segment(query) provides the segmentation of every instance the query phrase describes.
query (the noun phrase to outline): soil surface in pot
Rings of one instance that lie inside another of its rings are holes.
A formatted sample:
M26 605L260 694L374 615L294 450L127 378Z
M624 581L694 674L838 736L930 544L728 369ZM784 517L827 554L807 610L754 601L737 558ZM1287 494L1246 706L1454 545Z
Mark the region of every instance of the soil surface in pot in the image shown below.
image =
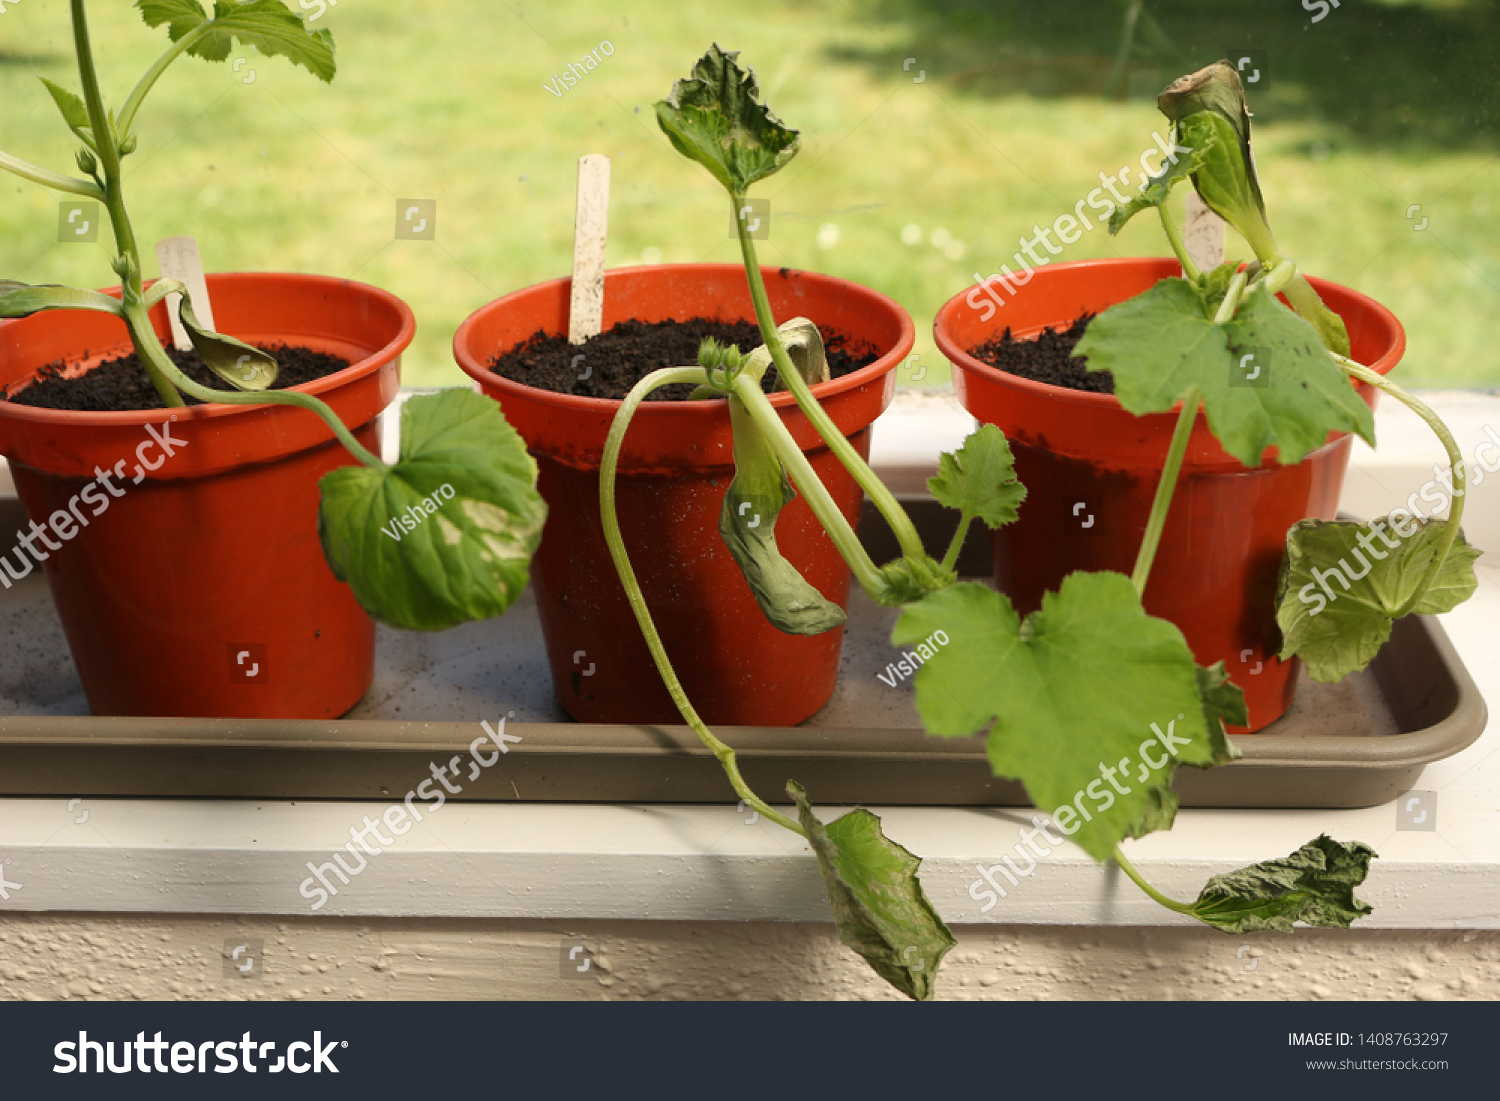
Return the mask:
M42 367L28 384L13 395L0 393L0 397L15 404L51 409L95 412L153 410L165 407L134 352L108 361L72 379L62 376L67 367L60 362ZM349 360L303 347L280 345L258 346L278 360L278 378L271 389L286 389L320 379L350 366ZM182 352L168 346L167 355L190 379L215 390L232 391L233 387L206 367L196 351ZM183 394L186 405L204 404L197 399Z
M1047 328L1035 338L1016 341L1007 327L1001 338L970 350L971 355L989 365L1026 379L1074 390L1111 394L1115 391L1113 376L1109 371L1091 372L1086 369L1087 358L1072 358L1073 350L1096 315L1085 313L1066 330Z
M615 400L623 399L639 380L657 369L697 364L698 347L708 336L748 354L763 343L757 324L698 318L682 321L645 322L629 319L575 347L565 337L539 331L519 345L491 359L490 368L501 376L524 385L561 394ZM854 345L845 334L821 330L831 378L838 378L877 361L880 352L867 345ZM651 394L647 400L687 400L694 387L684 384L664 387ZM764 375L763 388L768 393L774 392L779 375L774 365ZM574 366L578 355L587 357Z

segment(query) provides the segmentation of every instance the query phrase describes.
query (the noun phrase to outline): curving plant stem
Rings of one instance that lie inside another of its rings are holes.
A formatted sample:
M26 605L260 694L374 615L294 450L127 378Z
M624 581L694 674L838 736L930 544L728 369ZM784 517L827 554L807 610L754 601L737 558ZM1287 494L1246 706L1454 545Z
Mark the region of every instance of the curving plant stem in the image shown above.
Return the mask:
M372 469L387 470L388 465L360 444L349 429L329 406L314 396L293 390L239 391L221 391L204 386L187 377L164 352L143 306L139 302L126 305L125 315L133 333L140 327L153 337L148 343L136 343L143 360L162 373L174 389L205 402L235 405L258 405L277 404L294 406L312 413L324 421L342 445L362 464Z
M1442 568L1458 535L1466 501L1467 473L1460 449L1447 426L1432 409L1398 385L1373 370L1336 353L1330 353L1341 368L1352 377L1376 387L1402 403L1420 416L1440 439L1448 456L1453 479L1452 503L1438 552L1429 566L1419 586L1392 618L1398 619L1411 613L1426 594Z
M96 183L89 181L56 173L0 151L0 168L35 183L66 193L76 194L101 202L105 201L105 193Z
M631 419L645 397L654 390L673 383L709 384L708 372L700 367L665 368L650 373L633 387L617 411L608 434L600 468L600 506L607 547L658 672L684 721L719 760L737 794L758 813L799 835L806 836L800 824L771 808L750 789L739 772L735 750L714 736L693 707L665 651L625 548L616 510L616 478L619 456Z
M733 384L734 393L765 437L826 533L839 551L863 590L876 600L885 588L882 576L851 526L762 390L759 382L742 373Z
M145 98L168 67L179 57L212 33L214 21L210 20L185 34L163 53L143 76L132 91L117 116L117 126L122 139L130 134L134 119Z
M1161 474L1150 514L1132 575L1132 583L1138 595L1143 597L1191 436L1202 401L1201 393L1195 386L1185 395ZM1192 914L1192 908L1160 893L1145 880L1117 846L1111 857L1138 887L1156 902L1177 913ZM1214 319L1215 324L1222 324L1232 317L1247 286L1248 274L1242 270L1234 276ZM1169 225L1169 220L1163 211L1163 225Z
M80 185L65 188L52 179L37 179L48 185L100 198L106 205L119 254L116 266L122 282L122 314L144 369L167 408L184 407L182 393L206 402L236 405L280 404L299 407L321 418L351 455L365 466L383 470L387 464L361 445L330 407L312 395L291 391L218 391L195 383L180 371L166 354L148 315L151 307L167 294L184 289L173 280L158 280L149 291L144 289L138 245L124 200L120 150L116 133L103 102L92 52L84 0L70 0L75 44L83 93L104 184L102 192L94 185L57 176L57 180ZM163 54L133 91L117 122L119 133L127 133L135 113L157 79L173 61L208 33L208 25L182 38ZM21 173L9 157L0 165L33 179L40 169Z
M1458 533L1466 499L1466 472L1460 449L1446 425L1429 406L1370 368L1330 350L1333 360L1351 377L1379 388L1417 413L1442 441L1450 462L1453 479L1452 504L1439 547L1420 584L1392 618L1398 619L1411 613L1427 593L1447 559ZM1184 400L1132 579L1138 593L1143 593L1157 546L1201 397L1196 388ZM1142 891L1165 908L1195 917L1193 906L1172 899L1153 888L1117 847L1111 857ZM1290 261L1277 260L1261 274L1272 293L1293 287L1297 269ZM1220 325L1232 317L1246 287L1246 272L1237 273L1214 319Z
M1139 888L1156 902L1173 911L1189 915L1193 914L1192 906L1175 900L1161 893L1149 884L1117 846L1112 854L1112 858Z
M1160 203L1156 207L1163 230L1180 264L1185 278L1196 281L1199 277L1199 272L1188 252L1182 237L1166 208L1165 203Z
M781 381L792 393L799 407L828 447L839 459L890 525L904 556L919 561L926 557L926 550L912 522L889 489L883 484L813 396L807 384L790 360L779 338L750 233L738 212L744 201L744 195L731 195L740 245L750 291L762 337L777 367Z

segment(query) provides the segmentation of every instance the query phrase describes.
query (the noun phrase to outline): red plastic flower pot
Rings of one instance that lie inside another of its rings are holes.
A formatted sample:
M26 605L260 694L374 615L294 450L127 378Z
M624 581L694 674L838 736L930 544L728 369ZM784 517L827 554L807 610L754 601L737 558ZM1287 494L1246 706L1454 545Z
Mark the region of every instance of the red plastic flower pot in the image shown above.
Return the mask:
M644 403L631 423L618 467L617 506L625 544L669 657L697 711L709 723L787 726L804 721L827 702L836 684L843 628L810 637L783 634L767 622L717 531L723 497L734 474L730 417L724 399ZM608 553L599 512L599 465L618 401L562 395L509 381L489 369L496 355L522 342L539 329L558 335L567 331L570 279L529 287L484 306L464 322L454 338L455 357L462 369L496 400L536 457L549 515L532 572L556 695L569 716L587 722L676 723L682 721L657 672ZM800 315L882 353L876 363L812 389L835 423L864 456L868 456L871 424L894 398L894 370L915 342L912 321L896 302L872 290L825 275L767 267L763 272L773 313L780 322ZM635 267L605 274L604 329L628 318L649 322L705 316L734 321L755 319L745 274L738 265L691 264ZM800 495L776 520L777 541L786 558L828 599L845 607L851 575ZM848 519L856 522L862 491L809 425L788 392L771 399Z
M32 537L33 557L18 545L7 547L6 568L25 575L40 557L94 715L326 718L342 715L366 693L373 676L374 624L324 561L318 534L319 477L354 461L314 414L287 406L206 404L183 409L100 413L47 410L0 402L0 441L34 532L45 524L48 538ZM374 287L333 278L295 274L220 274L207 277L217 327L247 342L300 345L348 358L351 367L299 388L328 402L365 447L378 452L378 417L399 389L399 357L415 333L414 316L401 300ZM0 384L13 386L60 359L80 371L132 350L121 322L103 313L44 313L0 324ZM158 333L168 340L165 306L152 311Z
M999 308L977 287L947 301L935 319L935 341L954 366L954 387L966 410L1004 430L1014 452L1017 474L1029 492L1017 522L993 534L995 581L1025 615L1040 606L1041 596L1074 570L1132 571L1177 417L1175 412L1135 417L1109 395L1058 388L999 371L969 353L1010 329L1016 338L1035 337L1044 327L1065 328L1084 312L1097 313L1181 272L1175 260L1113 259L1051 265L1035 271L1030 282ZM1249 470L1221 449L1200 410L1144 597L1146 611L1178 625L1201 665L1224 661L1231 679L1245 691L1250 731L1279 719L1293 701L1299 661L1280 662L1274 597L1288 529L1303 518L1334 518L1352 441L1341 434L1294 466L1273 461ZM1354 359L1384 374L1396 365L1405 349L1405 333L1395 316L1370 298L1342 286L1312 279L1323 300L1346 321ZM1362 384L1357 389L1373 409L1379 391Z

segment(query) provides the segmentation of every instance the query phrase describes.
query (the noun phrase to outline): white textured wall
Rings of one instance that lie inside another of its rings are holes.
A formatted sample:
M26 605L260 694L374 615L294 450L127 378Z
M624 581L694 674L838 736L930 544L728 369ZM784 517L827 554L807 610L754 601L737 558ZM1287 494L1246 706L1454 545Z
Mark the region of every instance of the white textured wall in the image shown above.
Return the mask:
M431 919L378 920L169 917L0 913L0 998L9 999L576 999L858 999L896 997L839 941L830 925L758 923L596 922L572 923ZM1500 932L1309 931L1233 939L1210 930L1000 926L961 928L939 985L940 999L1500 999ZM229 940L263 940L266 971L259 981L223 977L222 946ZM564 935L569 934L598 954L597 965L582 977L565 981L560 975Z

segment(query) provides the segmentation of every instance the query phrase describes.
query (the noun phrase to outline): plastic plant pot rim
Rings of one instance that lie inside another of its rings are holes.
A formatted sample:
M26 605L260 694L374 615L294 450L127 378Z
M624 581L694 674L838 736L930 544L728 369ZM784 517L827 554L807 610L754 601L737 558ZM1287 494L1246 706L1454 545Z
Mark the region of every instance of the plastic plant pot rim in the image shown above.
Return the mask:
M571 286L571 277L564 277L525 287L494 300L466 318L454 335L453 354L462 371L482 385L580 414L613 417L622 400L561 394L520 383L498 374L471 352L469 336L483 314L500 311L520 297ZM816 272L762 266L762 276L780 278L783 269L800 277L817 279L834 289L846 289L851 297L862 297L890 310L899 320L900 328L894 349L875 361L846 375L811 387L812 394L821 401L877 381L908 353L902 350L915 342L915 327L909 315L893 298L861 284ZM744 272L743 264L693 264L640 265L608 270L605 278L667 272L684 268L707 269L717 272ZM652 418L670 415L672 406L707 407L726 399L719 397L688 402L643 402L635 414L636 423L649 423ZM767 396L777 409L796 408L795 395L783 389Z
M952 310L963 304L970 291L966 290L943 303L933 324L932 334L940 352L956 365L962 359L964 370L989 378L995 382L1037 395L1062 396L1067 400L1100 407L1121 405L1115 394L1102 394L1089 390L1075 390L1015 375L984 362L954 340L948 320ZM1406 330L1393 312L1363 292L1310 274L1306 278L1321 297L1324 291L1335 291L1352 299L1369 312L1388 321L1396 333L1395 343L1379 362L1365 365L1382 375L1397 365L1406 351ZM1056 272L1089 268L1139 268L1143 266L1159 266L1162 280L1182 275L1182 269L1174 258L1157 256L1112 256L1101 260L1071 260L1034 269L1038 272ZM1049 328L1056 329L1058 322L1033 326L1011 333L1015 340L1028 340ZM1140 414L1147 417L1174 416L1183 408L1180 400L1167 412Z
M1075 390L1024 378L1001 370L980 360L957 342L952 333L951 317L966 301L971 289L952 297L939 309L934 322L934 339L940 351L957 369L976 375L1000 387L1011 388L1028 395L1077 404L1095 409L1123 409L1115 395ZM1331 291L1382 320L1395 334L1389 350L1377 362L1367 365L1384 376L1399 363L1406 349L1405 330L1394 313L1374 299L1354 289L1318 277L1308 276L1308 280L1323 298ZM1072 261L1036 269L1037 275L1089 269L1156 270L1159 279L1181 276L1181 269L1176 259L1157 257L1127 257ZM1051 322L1012 331L1015 340L1030 339L1049 327L1054 328L1061 322ZM1182 408L1180 400L1168 411L1139 415L1145 417L1176 417ZM1355 387L1362 393L1371 387L1361 381ZM1128 300L1126 295L1112 304Z
M417 327L411 307L396 295L373 285L336 277L301 273L250 272L244 273L221 272L206 275L211 297L215 284L231 281L241 284L269 283L280 280L294 280L314 288L338 288L359 290L391 309L400 320L396 336L365 357L340 371L288 389L318 397L369 371L373 359L395 359L411 345ZM272 404L237 404L213 403L155 410L124 410L105 412L46 409L0 401L0 417L37 424L60 424L114 428L158 424L173 420L208 420L272 409ZM169 342L165 300L152 306L151 315L159 336ZM121 319L123 341L117 347L88 358L102 360L122 353L118 349L133 349ZM39 315L0 321L0 333L5 326L26 322ZM288 339L318 335L305 329L288 332ZM122 288L118 285L99 291L119 300ZM148 288L158 280L145 282Z

